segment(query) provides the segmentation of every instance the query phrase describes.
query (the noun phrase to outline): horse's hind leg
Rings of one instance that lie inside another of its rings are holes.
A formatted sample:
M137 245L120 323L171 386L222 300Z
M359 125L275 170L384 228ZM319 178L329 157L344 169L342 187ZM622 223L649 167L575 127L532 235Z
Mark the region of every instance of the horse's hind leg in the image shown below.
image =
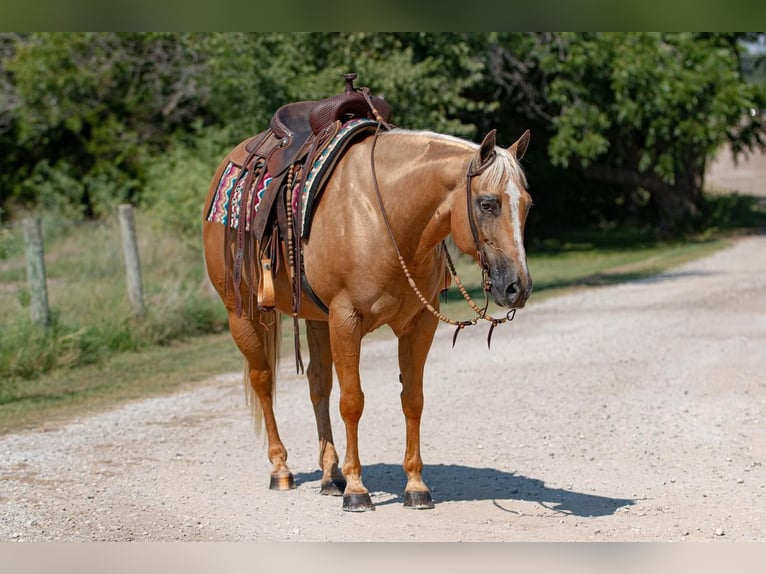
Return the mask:
M272 465L270 488L274 490L287 490L294 487L293 476L286 463L287 452L280 438L273 410L274 388L278 355L278 339L281 333L278 326L279 316L276 312L262 313L260 319L251 320L238 316L234 311L229 311L229 321L232 337L247 360L247 376L251 388L258 400L268 440L268 457ZM257 405L253 413L257 415Z
M346 482L338 466L338 456L334 445L329 408L330 403L329 399L333 384L332 369L332 358L329 335L329 330L327 322L321 321L306 321L307 331L307 338L310 354L310 362L307 372L309 382L311 399L313 406L316 420L319 443L319 464L322 471L321 494L340 496L346 487Z
M423 406L423 373L426 360L438 322L436 318L430 313L423 311L419 317L409 325L405 332L399 334L399 362L401 374L401 403L406 422L406 447L403 467L408 479L404 494L404 506L409 508L424 509L433 508L432 496L422 477L423 464L420 451L420 425Z

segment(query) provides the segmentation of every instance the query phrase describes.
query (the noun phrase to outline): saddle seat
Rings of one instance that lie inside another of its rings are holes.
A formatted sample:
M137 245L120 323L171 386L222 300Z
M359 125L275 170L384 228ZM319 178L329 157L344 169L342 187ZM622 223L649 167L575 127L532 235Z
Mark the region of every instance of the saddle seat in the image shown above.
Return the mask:
M358 75L345 73L344 78L346 83L344 93L318 101L312 100L289 103L279 108L274 114L270 122L270 128L274 136L279 142L278 147L269 157L269 170L272 175L277 175L293 164L302 154L307 152L306 145L313 136L321 140L326 138L334 128L338 119L342 124L345 120L357 117L373 119L389 123L392 113L392 106L380 98L369 95L365 91L354 89L353 82ZM379 119L374 116L370 103L379 114Z
M277 110L271 119L270 126L274 136L280 139L288 138L294 141L301 142L307 140L313 131L310 121L310 117L312 112L319 102L317 101L301 101L284 105Z

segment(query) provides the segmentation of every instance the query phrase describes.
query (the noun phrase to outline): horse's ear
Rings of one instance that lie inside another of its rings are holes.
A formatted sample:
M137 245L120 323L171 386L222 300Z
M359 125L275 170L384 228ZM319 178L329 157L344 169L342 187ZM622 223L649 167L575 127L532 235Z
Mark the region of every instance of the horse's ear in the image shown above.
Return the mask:
M517 141L512 144L509 148L510 153L514 155L517 160L521 160L526 152L529 143L531 132L527 129Z
M491 158L494 153L494 149L496 145L496 130L492 129L485 137L480 146L479 153L479 165L482 165Z

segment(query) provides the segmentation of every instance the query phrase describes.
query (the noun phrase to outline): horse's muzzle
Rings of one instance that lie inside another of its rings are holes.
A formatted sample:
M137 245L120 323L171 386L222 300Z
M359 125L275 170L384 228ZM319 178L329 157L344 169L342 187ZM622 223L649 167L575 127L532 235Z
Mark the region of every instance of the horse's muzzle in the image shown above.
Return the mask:
M533 287L531 278L527 278L524 282L518 275L514 273L499 280L492 278L491 280L490 293L497 304L503 307L510 308L523 308L530 295Z

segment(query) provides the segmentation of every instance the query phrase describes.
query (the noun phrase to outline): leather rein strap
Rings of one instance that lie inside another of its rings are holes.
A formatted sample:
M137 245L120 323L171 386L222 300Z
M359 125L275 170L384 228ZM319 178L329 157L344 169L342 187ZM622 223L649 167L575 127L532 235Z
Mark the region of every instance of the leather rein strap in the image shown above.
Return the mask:
M373 185L386 229L390 238L399 262L411 288L426 309L441 321L457 327L453 337L453 347L461 330L468 326L476 325L481 318L491 323L487 339L488 349L491 345L491 338L495 327L500 324L512 321L517 310L513 308L506 313L505 317L497 318L487 314L491 284L489 277L489 269L482 251L472 203L471 184L472 179L485 171L493 162L496 156L494 151L486 161L477 166L472 159L469 164L466 176L466 194L468 218L479 264L482 269L482 285L485 298L484 307L480 308L472 299L463 285L457 273L444 241L442 245L447 259L449 270L456 283L461 294L476 314L472 319L464 320L457 320L449 318L436 309L424 296L417 286L405 262L393 233L380 191L375 166L374 153L380 130L380 125L374 135L370 153L371 170Z

